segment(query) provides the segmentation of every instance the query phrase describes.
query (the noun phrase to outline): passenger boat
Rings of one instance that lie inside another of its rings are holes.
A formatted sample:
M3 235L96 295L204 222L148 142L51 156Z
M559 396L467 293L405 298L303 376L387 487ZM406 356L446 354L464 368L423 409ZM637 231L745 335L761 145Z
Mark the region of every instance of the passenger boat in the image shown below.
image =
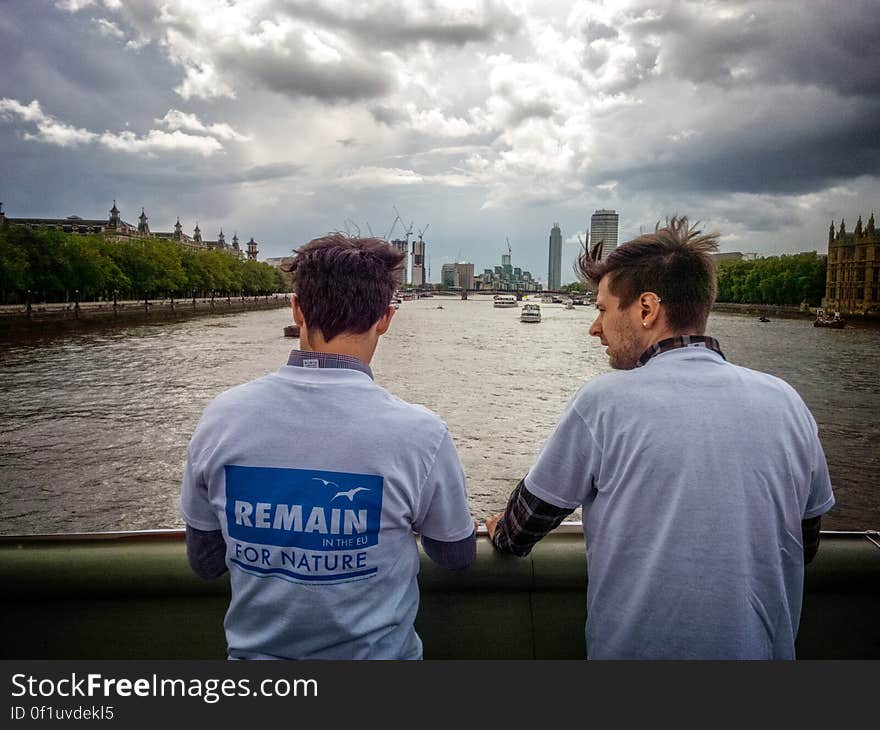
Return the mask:
M523 322L537 323L541 322L541 312L539 304L529 303L525 303L522 309L520 317L520 321Z
M133 659L226 659L223 619L229 602L229 573L211 582L197 578L187 564L184 530L159 530L142 532L0 537L0 604L5 630L3 652L5 659ZM482 527L478 532L476 563L462 571L443 571L422 553L419 580L421 596L416 628L423 641L425 659L584 659L584 624L586 616L586 558L581 524L566 522L540 542L526 559L497 554ZM880 620L877 609L880 592L880 532L823 532L817 557L805 568L803 608L796 648L799 659L880 659Z
M837 311L832 314L826 313L825 310L820 308L816 312L816 319L813 324L814 327L821 327L841 329L845 327L845 322Z
M284 337L300 337L300 327L296 324L284 326Z
M493 299L493 306L497 308L501 308L518 307L518 303L516 297L513 295L495 295Z

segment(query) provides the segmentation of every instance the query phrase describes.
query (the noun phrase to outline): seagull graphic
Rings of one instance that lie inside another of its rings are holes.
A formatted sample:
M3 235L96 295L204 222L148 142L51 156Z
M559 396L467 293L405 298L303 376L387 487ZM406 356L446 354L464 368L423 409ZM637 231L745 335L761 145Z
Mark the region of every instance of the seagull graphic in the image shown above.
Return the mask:
M335 500L338 497L342 496L346 496L352 503L354 495L360 491L371 491L367 488L361 487L357 487L347 491L342 491L335 494L331 501Z
M327 480L320 478L312 478L312 480L321 481L325 487L331 485L332 485L336 487L340 486L337 483Z

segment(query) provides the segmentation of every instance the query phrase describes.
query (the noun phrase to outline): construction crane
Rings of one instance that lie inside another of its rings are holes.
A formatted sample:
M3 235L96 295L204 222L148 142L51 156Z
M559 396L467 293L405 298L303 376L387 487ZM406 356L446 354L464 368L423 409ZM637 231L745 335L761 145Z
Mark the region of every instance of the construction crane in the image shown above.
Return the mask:
M394 221L393 222L391 228L385 238L386 241L390 241L392 233L397 225L398 221L402 222L399 215L395 215Z
M506 236L506 238L508 249L508 255L510 256L512 252L511 247L509 240L509 237Z
M427 230L428 229L430 224L427 224L423 229L419 231L419 240L422 241L423 235Z
M349 224L355 228L356 232L355 237L360 237L360 229L358 225L352 220L347 217L344 222L345 224L346 232L351 238L351 229L349 228Z

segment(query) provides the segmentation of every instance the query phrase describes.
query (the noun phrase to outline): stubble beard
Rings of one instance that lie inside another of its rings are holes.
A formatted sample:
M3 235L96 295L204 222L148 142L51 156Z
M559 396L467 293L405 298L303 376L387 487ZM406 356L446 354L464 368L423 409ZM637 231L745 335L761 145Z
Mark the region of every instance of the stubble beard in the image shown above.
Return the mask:
M643 349L641 344L634 332L627 328L622 328L619 333L619 344L613 351L609 352L609 364L613 369L628 370L635 368L642 353Z

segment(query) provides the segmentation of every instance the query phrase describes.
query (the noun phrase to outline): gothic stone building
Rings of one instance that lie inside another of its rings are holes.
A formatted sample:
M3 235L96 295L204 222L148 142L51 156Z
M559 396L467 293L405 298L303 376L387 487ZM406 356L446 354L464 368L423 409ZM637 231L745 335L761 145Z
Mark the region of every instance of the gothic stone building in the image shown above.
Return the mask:
M251 237L246 254L239 244L237 234L233 235L232 244L227 243L221 228L217 240L202 240L201 231L197 222L192 235L184 233L178 217L173 232L154 232L150 230L147 216L143 207L136 226L122 219L115 200L107 219L85 219L75 216L64 218L10 218L5 215L0 204L0 225L7 224L23 225L36 229L58 230L67 233L86 235L101 235L117 241L148 237L174 241L189 247L201 249L221 250L242 259L247 255L248 260L256 260L258 253L257 244Z
M880 232L875 226L873 211L864 229L860 216L852 234L846 231L844 219L836 232L833 220L829 230L825 308L848 314L861 314L880 311L880 236Z

